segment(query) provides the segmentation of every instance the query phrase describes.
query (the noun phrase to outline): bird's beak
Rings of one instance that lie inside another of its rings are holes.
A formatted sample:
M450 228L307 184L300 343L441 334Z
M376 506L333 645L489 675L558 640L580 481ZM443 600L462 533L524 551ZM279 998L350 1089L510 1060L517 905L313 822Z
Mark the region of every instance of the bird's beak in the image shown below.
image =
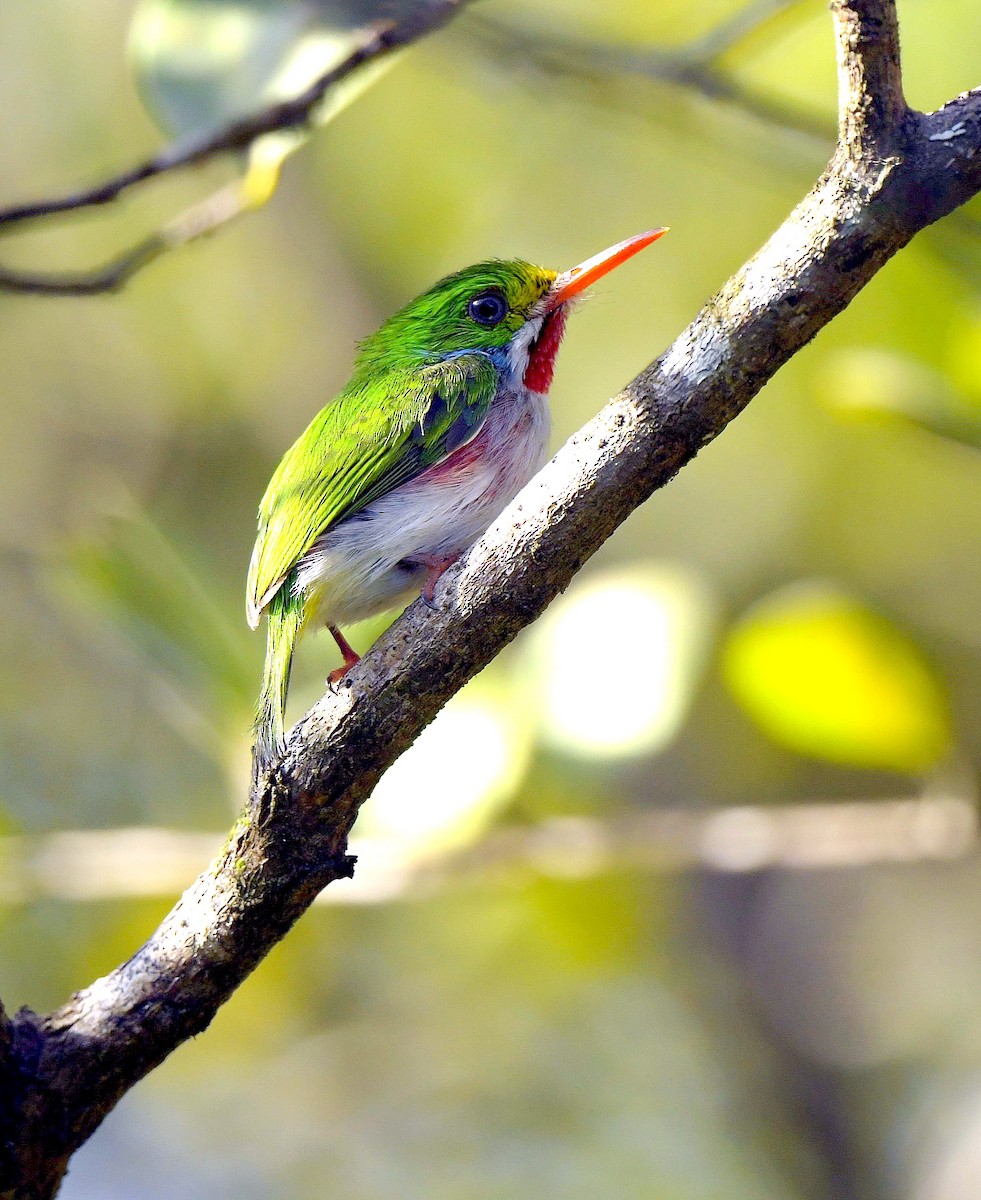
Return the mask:
M620 242L597 254L580 264L558 275L546 295L547 311L551 312L586 289L597 280L668 232L667 226L644 232Z

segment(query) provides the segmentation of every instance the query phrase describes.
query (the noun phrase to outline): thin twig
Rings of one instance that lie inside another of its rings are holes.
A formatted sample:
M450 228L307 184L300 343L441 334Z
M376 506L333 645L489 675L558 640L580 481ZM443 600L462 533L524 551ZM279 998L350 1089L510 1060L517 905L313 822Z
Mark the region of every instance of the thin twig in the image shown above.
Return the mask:
M53 215L108 204L134 185L165 173L196 165L225 153L246 150L261 137L274 132L303 127L311 121L313 112L331 88L368 62L384 56L415 41L448 21L469 0L435 0L400 23L390 23L373 30L362 44L298 95L270 105L250 115L230 122L215 131L178 142L153 157L105 182L61 198L47 199L0 209L0 228Z
M73 295L77 296L103 294L117 291L144 267L152 262L168 248L158 235L151 236L104 265L91 271L67 272L60 274L39 273L0 267L0 290L18 293L58 296Z
M802 0L755 0L740 8L730 17L722 21L710 32L690 45L688 52L706 62L715 61L777 16L802 2Z
M611 79L633 77L686 89L716 103L727 104L765 122L814 139L829 147L834 142L834 124L819 114L749 88L718 62L719 55L731 45L736 30L723 29L720 49L713 49L712 35L677 49L654 47L637 48L602 43L562 33L538 30L484 17L469 20L468 29L476 33L484 50L508 70L531 66L538 70L590 84L595 88L608 88ZM749 30L741 25L743 36Z
M385 839L352 840L350 848L359 858L356 876L341 887L324 889L317 901L328 904L384 904L508 874L527 872L553 877L586 877L618 870L673 872L707 869L736 873L776 868L787 870L846 869L878 863L948 861L980 853L981 839L975 799L963 795L930 794L920 797L731 806L704 810L692 806L634 812L608 818L552 817L531 826L500 826L472 846L434 856L427 846ZM49 897L76 903L174 894L213 857L222 836L149 827L66 831L34 837L0 837L0 904L12 905Z
M197 165L227 153L246 151L260 139L272 133L306 127L315 119L316 110L332 88L364 65L399 50L445 24L471 0L432 0L397 21L378 26L369 32L364 42L297 96L273 104L208 133L178 141L156 155L102 183L62 197L34 201L0 209L0 233L46 218L109 204L136 185L159 176ZM20 271L0 267L0 290L55 295L84 295L119 290L133 275L164 252L208 233L251 206L240 197L238 203L227 204L230 193L224 189L194 207L163 229L94 271L54 274ZM203 217L200 229L194 224Z
M22 272L0 267L0 289L26 294L59 295L95 295L119 291L137 273L164 253L204 237L255 207L248 190L247 181L243 179L230 184L195 204L149 237L100 268L84 272L68 272L63 274Z

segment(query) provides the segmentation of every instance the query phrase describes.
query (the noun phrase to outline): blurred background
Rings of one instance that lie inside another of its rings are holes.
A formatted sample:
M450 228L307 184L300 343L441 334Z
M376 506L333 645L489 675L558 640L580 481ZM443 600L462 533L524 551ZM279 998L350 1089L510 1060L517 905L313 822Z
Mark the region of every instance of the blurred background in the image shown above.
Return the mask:
M65 1199L352 1196L361 1200L549 1197L971 1200L981 1194L981 860L975 812L981 747L981 208L977 203L918 237L675 481L632 517L545 615L459 696L383 781L358 822L358 878L334 886L195 1041L182 1048L128 1097L73 1162ZM552 391L556 447L671 341L708 297L767 238L824 166L835 129L834 42L823 2L487 0L415 47L289 159L270 203L210 238L160 258L114 297L0 296L0 759L0 993L8 1006L52 1007L130 954L210 857L243 801L263 639L244 625L244 580L258 499L282 451L347 377L355 342L444 272L487 256L518 256L561 270L632 232L665 223L671 236L608 280L571 323ZM38 0L0 12L1 205L65 192L129 166L161 145L313 79L373 5L272 0ZM80 270L106 260L238 176L228 161L156 182L114 206L3 239L5 266ZM976 84L981 12L973 0L901 0L907 98L925 110ZM318 697L337 654L329 638L306 639L290 701L294 718ZM252 180L296 145L281 142L252 160ZM382 627L352 630L362 651Z

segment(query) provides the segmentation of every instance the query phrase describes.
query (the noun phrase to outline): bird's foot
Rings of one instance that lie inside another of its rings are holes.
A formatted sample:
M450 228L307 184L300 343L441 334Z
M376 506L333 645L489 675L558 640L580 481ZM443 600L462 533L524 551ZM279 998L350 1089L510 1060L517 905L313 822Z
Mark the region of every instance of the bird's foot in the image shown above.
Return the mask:
M419 564L425 566L427 570L421 593L422 601L431 609L436 610L437 606L434 599L435 587L442 575L460 557L459 553L442 557L428 556L419 556L416 560Z
M347 663L335 669L329 673L326 682L331 691L336 692L337 686L350 670L354 663Z
M333 625L328 625L329 630L342 654L344 661L342 666L330 672L327 681L327 685L332 691L336 690L336 686L349 670L360 661L360 657L350 645L339 629Z

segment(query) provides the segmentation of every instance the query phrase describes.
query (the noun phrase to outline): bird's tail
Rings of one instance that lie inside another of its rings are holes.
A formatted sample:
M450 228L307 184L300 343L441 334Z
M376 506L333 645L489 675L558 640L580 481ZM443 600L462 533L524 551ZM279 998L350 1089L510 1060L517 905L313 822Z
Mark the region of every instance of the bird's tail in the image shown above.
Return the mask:
M253 765L253 781L258 784L274 759L285 749L284 724L286 702L295 645L304 622L304 598L294 594L291 579L287 578L270 602L267 611L267 644L261 691L257 706L254 728Z

